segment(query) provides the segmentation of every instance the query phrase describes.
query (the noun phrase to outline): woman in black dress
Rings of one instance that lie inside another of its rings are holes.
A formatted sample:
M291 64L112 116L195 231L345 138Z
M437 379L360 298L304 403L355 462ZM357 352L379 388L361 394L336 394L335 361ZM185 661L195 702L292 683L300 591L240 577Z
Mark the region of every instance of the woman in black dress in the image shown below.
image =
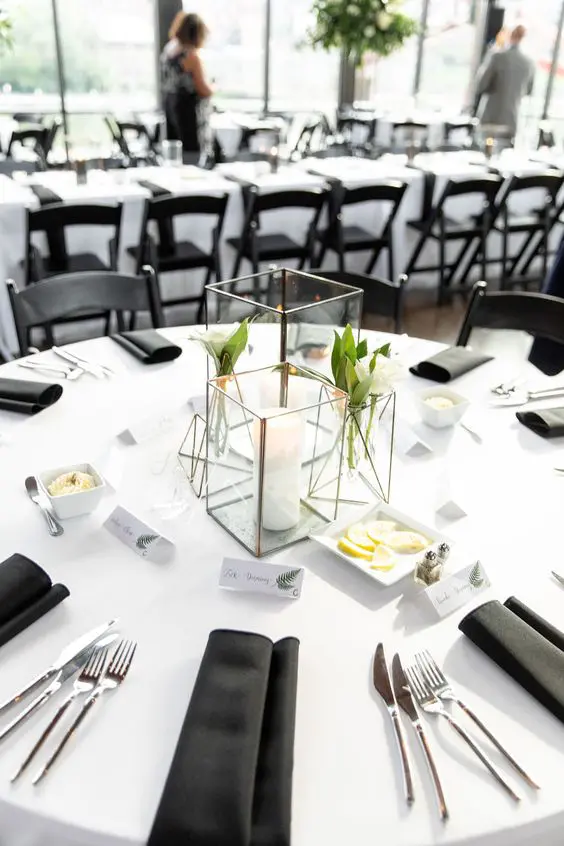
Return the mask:
M163 102L165 110L168 139L181 141L186 158L197 157L199 154L209 152L210 144L210 130L209 123L211 88L206 82L199 54L208 32L207 27L199 15L181 11L175 17L169 31L170 38L161 55L161 71Z

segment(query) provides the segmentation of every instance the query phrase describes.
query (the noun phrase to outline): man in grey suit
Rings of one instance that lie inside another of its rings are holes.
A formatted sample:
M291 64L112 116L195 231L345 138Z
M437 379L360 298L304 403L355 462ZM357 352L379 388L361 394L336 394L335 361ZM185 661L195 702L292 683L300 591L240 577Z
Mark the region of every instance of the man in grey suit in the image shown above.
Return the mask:
M506 50L492 52L479 71L477 85L477 98L487 97L486 103L480 116L481 123L507 127L507 134L512 139L516 134L519 109L522 97L532 93L534 78L534 62L521 51L520 45L527 31L520 24L511 33L509 46Z

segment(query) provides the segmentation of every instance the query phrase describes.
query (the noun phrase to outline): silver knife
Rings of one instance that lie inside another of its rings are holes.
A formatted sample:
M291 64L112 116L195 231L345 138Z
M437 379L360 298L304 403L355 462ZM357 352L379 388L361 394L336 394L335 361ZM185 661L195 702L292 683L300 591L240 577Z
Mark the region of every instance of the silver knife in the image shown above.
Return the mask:
M62 348L54 346L50 349L58 356L77 365L99 379L103 379L106 376L114 376L115 374L113 370L112 370L104 364L95 364L76 354Z
M113 619L95 628L73 641L65 647L50 667L43 673L33 679L30 683L11 698L0 705L0 715L11 706L17 703L30 692L43 683L53 678L67 665L81 660L86 654L106 633L118 620Z
M392 673L394 694L399 707L407 714L413 726L421 746L432 778L439 807L440 816L443 821L447 819L449 815L439 776L424 732L415 705L399 656L396 652L392 661Z
M413 782L406 747L401 728L398 709L392 690L384 653L383 643L379 643L374 657L373 670L373 684L385 703L393 725L402 767L405 796L408 806L414 802Z

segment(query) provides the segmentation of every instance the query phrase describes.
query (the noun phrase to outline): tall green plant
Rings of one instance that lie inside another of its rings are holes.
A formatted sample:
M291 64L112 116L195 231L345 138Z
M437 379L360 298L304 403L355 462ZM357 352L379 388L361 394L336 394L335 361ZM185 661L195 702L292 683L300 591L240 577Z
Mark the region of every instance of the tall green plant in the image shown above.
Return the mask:
M402 0L314 0L312 10L315 16L315 23L308 33L308 39L311 44L326 50L336 48L344 51L350 59L359 65L364 54L369 52L381 56L387 56L402 46L406 40L417 32L417 22L401 11Z
M12 23L9 17L0 9L0 55L9 49L11 49L13 44L13 40Z

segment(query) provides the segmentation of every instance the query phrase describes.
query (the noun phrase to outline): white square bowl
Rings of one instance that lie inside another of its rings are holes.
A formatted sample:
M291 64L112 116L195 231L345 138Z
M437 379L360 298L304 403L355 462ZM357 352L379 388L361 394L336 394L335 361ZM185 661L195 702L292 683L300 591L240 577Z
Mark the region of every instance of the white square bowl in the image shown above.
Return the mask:
M65 466L41 472L37 477L41 487L45 493L57 517L62 520L91 513L95 510L104 495L106 486L104 479L96 469L88 463ZM48 487L60 474L78 472L92 474L96 484L94 488L70 494L53 496L48 492Z
M437 386L438 387L428 388L421 391L416 395L416 402L417 408L423 422L432 427L437 429L449 427L455 425L463 416L467 410L470 404L467 399L448 388ZM435 409L424 401L432 397L443 397L449 399L453 402L453 406L443 409Z

